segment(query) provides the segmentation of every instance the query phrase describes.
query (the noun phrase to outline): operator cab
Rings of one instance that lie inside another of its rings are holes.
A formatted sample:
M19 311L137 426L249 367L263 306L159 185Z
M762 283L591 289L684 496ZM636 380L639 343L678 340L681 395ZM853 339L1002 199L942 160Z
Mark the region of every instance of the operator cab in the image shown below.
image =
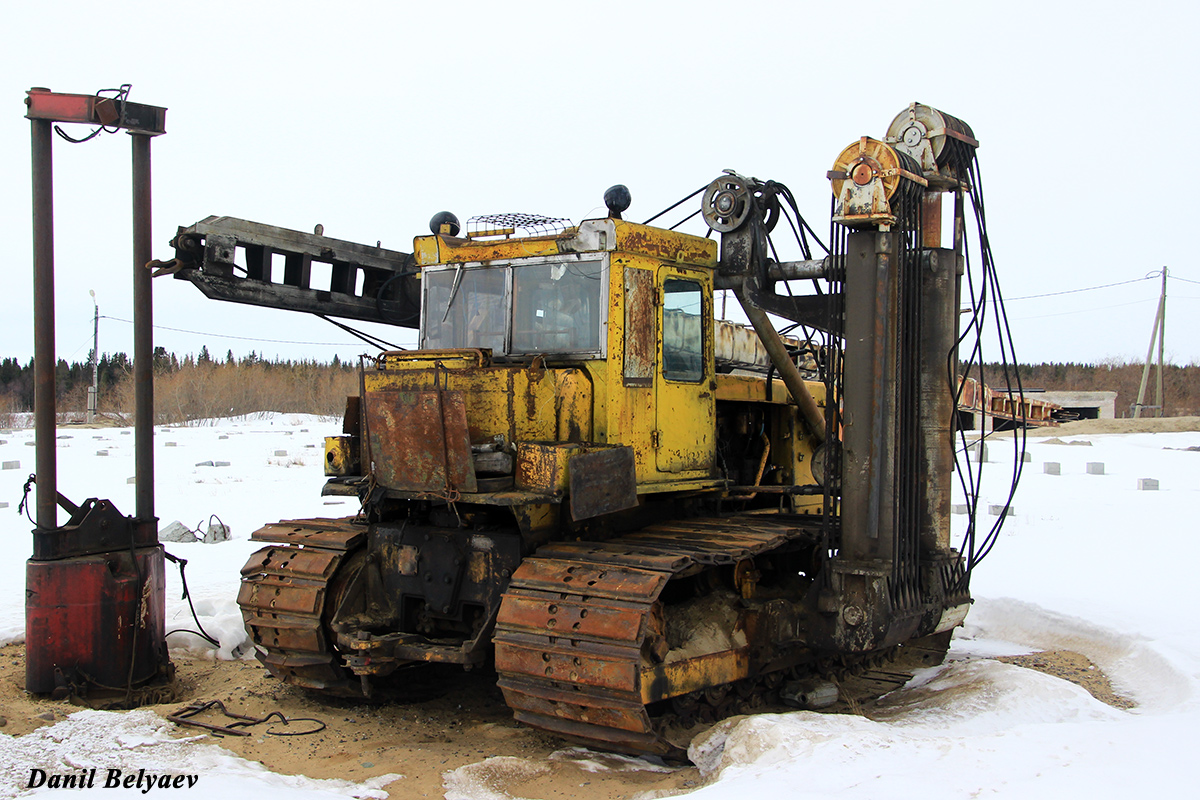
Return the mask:
M421 347L427 349L489 348L496 359L536 355L565 354L584 359L604 358L605 299L608 276L607 254L565 254L558 257L425 267L422 280Z

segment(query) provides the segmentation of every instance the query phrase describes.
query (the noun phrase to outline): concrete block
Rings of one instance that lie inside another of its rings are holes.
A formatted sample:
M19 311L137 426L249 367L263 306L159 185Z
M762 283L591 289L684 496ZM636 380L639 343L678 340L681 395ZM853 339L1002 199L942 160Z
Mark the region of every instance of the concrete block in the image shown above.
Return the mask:
M171 441L169 441L164 443L165 448L166 447L177 447L177 442Z
M209 467L214 466L214 462L210 460L207 461L196 462L194 466L199 467Z
M120 430L120 435L131 435L132 432L128 430L122 430L121 432Z
M25 446L29 446L32 447L36 446L36 441L31 440L24 442Z
M7 442L9 441L0 439L0 445L4 445L9 443Z
M300 431L301 433L305 433L309 432L309 429L302 428Z
M985 463L988 461L987 448L986 444L983 442L978 442L971 447L972 451L975 456L975 461L981 463Z
M1032 463L1032 454L1025 450L1022 454L1022 459L1021 459L1023 463Z
M127 484L136 484L136 477L134 476L132 477L127 478Z
M203 538L203 543L215 543L223 541L227 541L231 538L229 527L217 521L211 521Z
M9 503L6 501L0 501L0 509L7 508L9 507Z
M275 450L274 455L278 457L287 456L289 452L285 449L281 450Z
M11 470L20 469L21 464L19 460L15 460L11 461L4 461L2 465L2 470Z
M1001 516L1002 514L1007 517L1016 515L1014 507L1010 506L1006 509L1004 505L989 504L989 514L995 516Z
M1102 462L1088 462L1086 466L1086 473L1092 475L1105 475L1105 464Z
M1138 480L1138 491L1159 491L1159 483L1158 479L1150 478L1142 478Z
M160 542L191 543L198 541L198 538L194 532L182 523L178 521L174 521L160 531L158 535Z
M969 513L969 506L966 504L952 504L952 514L959 515L965 515Z
M1061 475L1061 464L1058 462L1044 462L1044 474L1053 475Z
M229 461L216 461L212 463L214 467L227 467L231 465Z
M109 451L105 449L101 450L96 451L96 455L105 457L109 455Z
M218 440L227 440L230 436L226 435L223 434L218 436Z

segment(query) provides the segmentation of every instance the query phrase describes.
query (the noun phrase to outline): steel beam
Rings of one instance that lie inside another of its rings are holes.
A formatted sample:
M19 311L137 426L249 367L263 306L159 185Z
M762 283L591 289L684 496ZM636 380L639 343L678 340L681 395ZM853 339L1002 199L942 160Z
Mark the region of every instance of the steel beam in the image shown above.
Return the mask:
M154 496L153 416L154 412L153 373L153 334L152 275L146 265L151 261L151 136L139 132L131 135L132 145L133 230L134 368L136 405L135 414L135 447L136 519L142 522L151 521L155 518Z
M48 531L57 528L57 488L55 438L56 405L55 390L55 354L53 211L52 122L34 118L31 122L32 150L33 237L34 275L34 399L36 483L36 525L39 530Z

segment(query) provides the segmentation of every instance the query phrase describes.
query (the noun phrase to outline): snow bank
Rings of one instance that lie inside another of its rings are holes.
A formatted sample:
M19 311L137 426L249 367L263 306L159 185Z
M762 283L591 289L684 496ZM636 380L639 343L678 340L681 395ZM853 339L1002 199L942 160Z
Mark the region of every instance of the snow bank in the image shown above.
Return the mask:
M1187 796L1194 792L1193 740L1200 727L1200 620L1195 611L1192 565L1200 561L1200 537L1195 536L1194 510L1200 503L1200 451L1200 432L1061 437L1092 446L1063 446L1033 439L1022 484L1000 541L972 579L976 603L953 645L950 663L924 672L865 717L800 712L729 719L693 743L692 753L708 784L694 793L708 800L744 800L747 794L793 798L902 798ZM224 659L244 655L247 648L236 601L239 567L257 546L247 540L253 529L282 518L352 515L355 502L322 497L321 437L338 432L337 423L287 414L264 419L219 421L210 426L156 429L157 509L161 519L200 528L214 513L233 529L231 542L170 545L170 551L189 560L187 575L202 625L222 643L218 650L192 634L172 634L169 643ZM166 738L164 723L147 713L80 712L64 722L18 738L0 736L0 795L12 794L33 765L67 772L94 765L134 763L163 771L203 773L205 793L232 796L369 796L378 784L353 785L273 775L212 746ZM60 488L69 498L108 497L126 514L133 510L132 436L120 429L69 429L59 431ZM1127 712L1110 708L1070 682L985 658L1043 649L1069 649L1089 657L1137 707ZM548 765L523 759L493 758L445 774L445 796L454 800L491 800L513 796L505 787L535 779ZM22 482L32 467L31 431L16 431L1 437L0 458L22 461L23 469L0 471L0 494L11 506L0 512L0 535L27 544L30 524L15 513ZM21 556L0 563L0 643L23 637L24 545L12 545ZM996 462L986 471L980 508L1005 501L1008 465ZM168 578L168 628L194 627L174 571ZM567 749L554 756L607 771L629 762ZM1139 478L1158 478L1159 492L1137 491ZM1061 475L1045 475L1039 462L1060 462ZM1105 462L1104 475L1088 474L1088 462ZM229 467L198 467L203 461L228 461ZM991 459L1011 458L1006 448L995 448ZM964 517L954 517L960 535Z

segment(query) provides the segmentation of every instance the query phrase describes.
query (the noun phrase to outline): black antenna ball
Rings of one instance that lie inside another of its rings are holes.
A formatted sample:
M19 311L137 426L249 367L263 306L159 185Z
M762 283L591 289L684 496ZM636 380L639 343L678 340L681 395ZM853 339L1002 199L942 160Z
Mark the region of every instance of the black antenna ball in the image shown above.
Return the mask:
M631 195L629 190L625 185L619 184L611 187L606 190L603 197L605 204L609 211L609 216L616 219L621 219L621 213L627 209L631 203Z
M435 235L441 234L443 225L449 225L449 236L457 236L461 229L460 221L452 212L446 211L440 211L431 218L429 225L431 232Z

